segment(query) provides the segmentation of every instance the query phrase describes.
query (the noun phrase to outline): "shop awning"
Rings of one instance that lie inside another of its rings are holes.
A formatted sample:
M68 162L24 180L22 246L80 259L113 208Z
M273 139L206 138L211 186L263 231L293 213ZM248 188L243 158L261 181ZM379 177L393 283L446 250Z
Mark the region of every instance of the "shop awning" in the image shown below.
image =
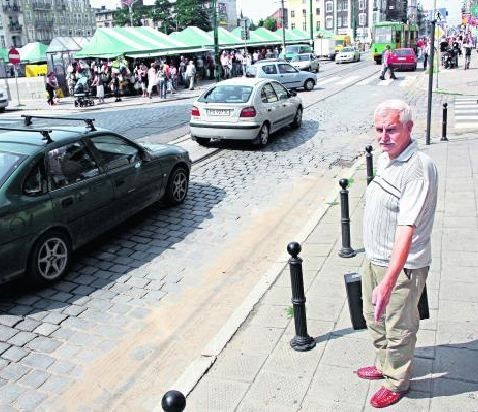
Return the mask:
M47 49L47 53L53 53L80 51L89 41L89 39L82 37L54 37L50 43Z
M40 42L33 42L26 45L19 49L21 63L33 63L46 62L47 58L46 52L47 53L48 46Z
M185 45L189 47L195 47L210 46L214 44L214 39L212 35L203 31L195 26L189 26L180 32L174 32L169 35L172 39L182 42Z

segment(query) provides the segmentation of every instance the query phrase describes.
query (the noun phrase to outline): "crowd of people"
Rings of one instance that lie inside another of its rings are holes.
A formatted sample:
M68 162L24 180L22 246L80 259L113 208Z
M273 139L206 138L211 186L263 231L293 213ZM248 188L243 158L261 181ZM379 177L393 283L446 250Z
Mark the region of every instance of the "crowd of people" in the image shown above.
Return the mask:
M246 67L266 58L277 57L280 49L276 48L264 48L253 50L224 50L220 53L217 69L213 55L204 53L193 56L172 56L133 62L123 57L118 58L113 61L105 61L101 59L86 59L74 61L67 67L66 84L70 96L86 95L97 98L97 104L105 103L105 97L113 95L115 102L121 102L123 96L140 96L151 99L156 95L161 99L166 99L168 94L174 95L179 88L194 89L198 81L216 79L216 70L219 70L218 77L222 79L246 75ZM59 90L58 80L53 72L49 72L45 79L45 84L48 95L48 105L55 105L55 90Z

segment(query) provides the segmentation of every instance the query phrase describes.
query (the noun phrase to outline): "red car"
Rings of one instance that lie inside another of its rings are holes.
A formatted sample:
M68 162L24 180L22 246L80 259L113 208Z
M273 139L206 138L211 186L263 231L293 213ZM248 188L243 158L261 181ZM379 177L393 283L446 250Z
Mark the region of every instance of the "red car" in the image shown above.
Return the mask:
M417 67L417 58L415 53L412 48L398 48L393 50L391 58L391 65L394 70L410 70L415 71Z

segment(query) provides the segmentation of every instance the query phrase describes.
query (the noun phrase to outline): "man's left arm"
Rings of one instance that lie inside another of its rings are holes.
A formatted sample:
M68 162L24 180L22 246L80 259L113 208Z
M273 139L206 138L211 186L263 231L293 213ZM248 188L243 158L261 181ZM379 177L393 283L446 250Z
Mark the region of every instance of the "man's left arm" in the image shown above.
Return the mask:
M395 239L390 261L384 278L377 286L374 290L372 296L372 303L375 307L374 312L375 321L378 322L384 311L387 305L400 273L406 263L415 230L415 226L398 226L395 235Z

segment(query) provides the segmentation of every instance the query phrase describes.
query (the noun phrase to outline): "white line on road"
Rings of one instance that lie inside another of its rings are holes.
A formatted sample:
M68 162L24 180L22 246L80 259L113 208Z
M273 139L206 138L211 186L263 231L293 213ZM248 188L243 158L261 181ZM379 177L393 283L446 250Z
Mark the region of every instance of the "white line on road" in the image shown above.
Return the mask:
M458 123L455 125L455 129L478 129L478 122L466 122L462 123Z
M339 82L336 83L339 85L344 85L348 84L352 82L358 78L360 77L356 75L354 75L349 77L348 77L344 79Z
M378 83L379 86L387 86L393 82L395 81L392 79L386 79L388 80L383 80Z
M376 79L375 77L372 77L365 79L357 83L357 85L363 86L361 85L367 85L373 81L377 80Z
M333 82L341 78L342 77L334 76L332 77L324 80L320 80L320 77L318 82L319 86L322 85L332 82Z

